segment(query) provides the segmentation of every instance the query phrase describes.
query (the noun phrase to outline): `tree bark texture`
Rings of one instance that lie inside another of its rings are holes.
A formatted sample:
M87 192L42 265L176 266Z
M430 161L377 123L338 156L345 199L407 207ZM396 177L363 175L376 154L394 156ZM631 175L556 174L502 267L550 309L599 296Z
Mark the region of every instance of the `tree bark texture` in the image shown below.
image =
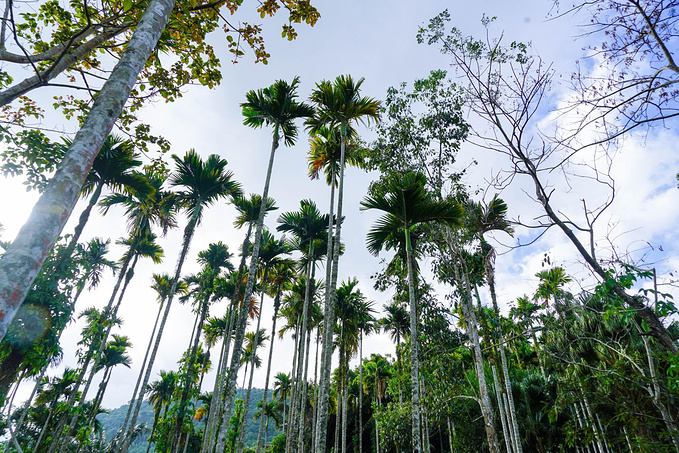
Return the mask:
M123 54L99 94L58 169L7 252L0 259L0 341L5 336L9 325L25 298L27 293L75 206L82 186L102 145L120 114L141 70L155 46L174 6L175 0L152 0L143 15Z

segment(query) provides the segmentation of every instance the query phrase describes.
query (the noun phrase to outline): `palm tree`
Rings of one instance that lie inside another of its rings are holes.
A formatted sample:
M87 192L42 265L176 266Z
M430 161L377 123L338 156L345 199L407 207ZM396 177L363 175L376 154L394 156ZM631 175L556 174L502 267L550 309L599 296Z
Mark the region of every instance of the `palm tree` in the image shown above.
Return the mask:
M137 193L141 196L148 196L153 194L154 189L143 175L133 170L143 164L139 159L139 154L135 151L133 142L114 135L108 135L104 141L100 150L95 159L90 172L85 180L81 190L81 196L90 196L88 204L81 214L73 235L68 245L62 252L61 259L69 257L73 251L94 207L98 201L105 186L117 192ZM68 139L64 139L67 149L73 143Z
M541 298L544 299L545 306L549 307L549 299L552 298L554 303L554 308L562 319L564 315L562 311L561 302L563 300L565 293L562 288L565 285L571 281L571 279L566 273L564 269L560 267L554 267L548 270L539 272L535 275L540 279L540 284L535 295L535 299Z
M343 75L336 78L334 82L324 81L316 84L316 89L312 92L311 101L317 106L317 115L306 123L312 132L320 132L323 126L330 129L339 128L340 140L339 181L337 204L337 219L341 219L336 223L333 235L332 226L334 200L331 200L328 226L326 280L327 285L325 303L324 326L333 326L335 318L335 294L337 283L343 204L344 174L347 138L355 121L368 122L379 118L379 102L371 98L360 96L360 88L364 79L355 82L352 77ZM315 451L324 453L326 441L331 361L332 353L333 329L325 328L323 337L319 396L319 407L316 432ZM331 185L331 191L335 186Z
M207 316L214 290L214 282L223 268L233 272L233 266L229 261L232 255L228 250L227 246L221 242L209 244L208 249L200 252L198 262L204 266L198 278L198 290L197 299L200 305L197 310L196 327L189 350L189 359L186 369L188 374L193 372L193 367L200 340L200 333L203 329L203 325ZM179 408L173 440L173 450L179 442L184 420L184 416L192 385L194 381L187 375L181 394Z
M115 366L122 365L130 369L131 359L127 351L132 345L127 336L122 336L114 334L112 340L108 341L103 351L102 358L96 368L97 372L102 370L104 371L102 379L99 385L98 391L92 403L92 411L88 420L87 425L91 426L99 409L111 377L112 370Z
M196 228L200 225L204 209L212 205L221 198L241 195L240 185L234 181L232 173L226 170L227 161L214 154L203 161L195 150L189 150L183 158L173 155L177 169L170 177L171 186L184 188L175 194L175 201L180 208L186 211L189 216L189 220L184 230L182 246L177 262L172 284L161 323L159 327L155 342L140 389L142 395L148 383L164 328L180 277L183 264ZM128 429L135 425L141 405L141 399L138 399ZM120 452L127 453L131 441L128 435Z
M277 398L279 403L283 404L283 422L282 420L283 431L285 431L286 421L286 415L287 401L293 386L292 380L288 374L280 372L275 376L273 396Z
M368 234L367 247L371 253L378 254L385 244L402 232L404 236L407 259L410 311L412 398L412 429L413 451L418 453L422 452L420 431L419 396L419 380L417 312L412 252L411 229L422 223L437 222L453 225L460 224L462 213L461 205L448 201L437 201L425 190L426 178L420 173L410 173L389 181L386 192L367 196L361 203L361 210L376 209L385 212Z
M264 398L257 403L258 410L254 414L254 419L257 420L259 419L262 424L265 418L266 420L265 424L264 445L267 443L266 434L268 432L269 422L273 418L276 427L280 426L282 420L280 403L274 401L270 401L264 404Z
M234 197L232 201L238 212L234 225L240 229L247 224L247 231L241 249L241 259L237 273L232 274L235 284L230 296L231 302L226 323L226 332L232 332L236 329L234 325L236 321L235 317L238 312L238 304L244 300L241 296L242 282L245 273L246 259L250 250L250 240L252 229L257 223L262 205L262 196L252 193L249 198L242 196ZM220 397L210 407L210 411L204 432L201 453L205 453L210 445L214 442L215 430L222 408L223 401ZM220 355L220 361L215 378L213 394L223 394L228 363L226 359L228 356L233 335L229 334L224 339ZM264 207L265 213L278 209L275 205L275 201L268 196Z
M306 282L300 330L298 341L297 366L294 379L295 385L291 409L293 424L291 428L291 433L297 433L298 421L304 418L297 416L298 411L304 411L303 400L302 398L305 394L302 376L305 374L305 364L308 364L308 358L309 348L304 344L307 337L309 321L309 310L315 273L315 259L317 255L315 251L315 244L323 239L326 234L326 229L329 222L329 215L322 215L312 200L301 200L299 211L283 213L278 220L278 230L292 233L296 237L299 247L305 254L309 260L306 275ZM292 442L294 437L292 434L287 440Z
M249 91L246 95L246 102L241 105L245 117L244 124L251 127L273 126L273 137L266 178L262 195L262 200L268 200L269 187L275 154L281 138L286 146L293 145L297 137L297 128L295 124L295 119L313 116L313 108L306 104L297 102L296 90L300 80L296 76L290 84L282 80L276 81L272 86L255 91ZM225 403L221 429L219 431L217 444L219 453L225 448L228 425L227 418L233 404L236 382L235 378L239 367L241 349L247 321L247 314L243 310L239 316L234 341L233 351L227 379ZM253 293L255 276L257 267L264 220L266 210L260 208L255 232L254 243L244 295L244 300L249 301ZM214 443L210 440L207 446L208 448Z
M484 234L491 231L501 231L513 236L514 230L507 218L507 205L496 193L488 204L470 202L467 210L470 223L470 230L473 234L477 235L481 245L481 250L484 260L484 268L495 315L500 320L500 313L497 301L495 282L495 249L486 241ZM505 349L502 328L497 329L501 365L505 384L505 388L510 421L510 437L512 444L512 448L515 453L522 453L522 447L514 400ZM502 397L498 395L498 405L501 406Z
M396 344L396 363L398 375L397 381L399 386L399 403L402 403L401 364L401 353L400 351L401 339L410 335L409 312L395 300L390 304L385 306L386 316L379 321L382 328L389 333L391 338Z
M155 334L162 314L165 302L168 298L173 285L171 277L167 274L152 274L153 283L151 287L157 294L157 299L159 306L154 325L149 340L144 358L140 368L134 391L129 403L127 413L123 424L119 431L123 437L126 434L129 421L135 405L137 397L143 398L143 394L139 394L139 388L144 376L147 362L153 346ZM175 294L184 294L189 290L183 281L179 281L175 290Z
M160 379L150 384L147 389L148 399L154 410L154 420L151 432L148 439L147 453L148 453L160 416L161 409L165 408L164 418L166 416L176 388L178 383L179 378L178 374L172 371L168 372L160 371Z
M378 322L372 314L376 312L373 308L374 302L363 299L359 304L356 311L356 322L359 333L359 421L359 453L363 453L363 363L363 336L368 335L374 332L379 332L379 326Z
M380 355L372 354L370 358L365 364L366 379L363 387L369 386L374 392L375 403L376 407L382 406L382 401L386 394L387 382L391 374L391 368L387 360ZM377 420L373 411L373 418L375 422L375 449L376 453L380 453L379 430Z
M114 293L104 311L102 316L115 318L134 272L139 257L149 257L157 264L162 261L163 253L162 248L155 243L155 234L148 232L142 236L131 235L129 240L118 241L123 245L127 245L128 249L122 258L122 269ZM83 406L86 402L86 397L98 369L100 361L104 358L104 350L109 335L114 324L111 323L97 334L101 336L88 351L85 359L81 367L81 376L73 393L72 404L76 401L79 394L78 390L88 369L90 362L94 362L81 394L80 405ZM68 445L69 436L76 428L81 412L77 410L72 417L60 450L63 453ZM112 306L116 290L123 276L125 277L116 304ZM56 435L53 440L49 450L56 449L57 443L60 436ZM99 407L95 407L95 413ZM58 427L56 432L60 432Z
M106 258L106 256L109 252L108 248L110 241L108 238L105 242L99 238L92 238L79 252L79 262L82 266L83 274L76 285L76 293L72 301L74 307L87 284L88 290L95 289L99 284L104 272L107 268L112 270L114 275L119 266L113 261Z
M337 412L337 416L342 420L341 439L342 451L346 452L347 425L348 389L349 384L348 380L349 364L350 359L362 348L362 331L375 320L370 313L372 309L365 297L357 287L359 281L354 278L342 283L337 291L337 306L338 318L341 322L341 326L337 340L340 352L340 369L338 381L338 406L342 410Z
M59 400L62 396L66 397L71 394L72 388L76 383L78 375L75 369L65 368L61 378L54 377L51 381L49 379L46 387L36 399L36 406L40 407L49 404L49 408L48 415L43 425L38 438L33 447L34 451L38 452L43 438L47 432L48 425L57 408Z
M274 343L276 330L276 323L280 306L280 302L282 291L290 285L295 275L294 267L296 263L290 259L280 259L272 267L272 272L270 284L270 288L274 295L274 311L272 317L271 339L265 380L264 391L262 399L264 405L268 404L267 399L268 394ZM259 453L262 445L262 438L264 431L264 419L261 418L260 423L255 453Z
M280 256L289 254L291 249L284 236L276 240L272 234L265 230L262 235L262 242L259 257L261 269L259 269L261 290L260 295L260 309L257 318L257 324L255 328L255 332L260 332L262 307L266 290L269 283L269 270L273 265L281 260ZM254 362L251 364L250 377L244 403L243 418L247 423L248 419L249 406L255 367ZM245 433L242 429L238 444L238 452L241 453L244 447ZM256 349L260 345L256 343L253 347ZM259 336L254 339L259 342ZM256 357L253 354L252 359Z

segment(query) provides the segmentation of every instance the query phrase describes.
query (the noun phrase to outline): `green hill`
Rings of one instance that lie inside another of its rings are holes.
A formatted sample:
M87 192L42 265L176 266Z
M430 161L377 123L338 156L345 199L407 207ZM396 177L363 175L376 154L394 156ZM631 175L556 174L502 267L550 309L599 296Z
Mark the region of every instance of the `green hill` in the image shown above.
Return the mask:
M128 406L127 404L114 409L110 409L107 413L99 415L97 420L101 423L106 435L108 441L115 435L122 425L127 414ZM152 407L145 401L141 407L138 419L138 423L143 423L147 428L143 435L136 441L132 445L129 451L131 453L145 453L146 449L146 441L151 429L154 415ZM248 415L251 421L247 426L245 437L245 445L254 447L257 440L259 425L259 420L252 422L254 414L257 410L257 404L263 395L263 389L252 389L250 404ZM266 438L270 442L273 437L281 431L275 429L273 421L271 421ZM245 390L238 389L235 397L245 397ZM203 430L203 423L194 421L197 430Z

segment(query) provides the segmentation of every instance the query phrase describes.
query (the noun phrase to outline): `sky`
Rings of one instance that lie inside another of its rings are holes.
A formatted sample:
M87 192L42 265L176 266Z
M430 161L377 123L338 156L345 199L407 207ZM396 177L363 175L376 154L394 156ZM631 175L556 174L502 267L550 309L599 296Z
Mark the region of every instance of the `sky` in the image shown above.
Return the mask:
M452 24L467 34L483 36L482 14L498 17L490 30L508 41L531 41L535 52L556 69L555 98L565 100L571 71L587 43L578 25L580 18L569 16L547 20L553 3L543 0L455 2L435 1L352 0L339 2L315 1L322 17L314 27L299 25L297 40L289 42L280 38L279 21L264 21L266 45L271 55L268 65L254 64L249 52L236 64L230 64L224 36L217 32L209 37L222 61L223 81L215 90L196 85L186 88L184 96L173 103L156 102L144 108L139 116L172 143L172 152L182 156L191 147L204 157L214 153L225 159L246 193L262 193L272 131L243 126L240 105L247 91L268 86L276 80L300 76L299 98L306 99L317 82L344 74L365 78L361 94L383 100L389 87L426 77L431 70L445 69L456 79L449 57L441 54L436 47L416 44L417 28L448 7ZM679 218L679 197L675 176L679 166L679 157L673 148L678 135L669 128L630 136L618 151L611 169L616 181L616 201L602 222L598 244L605 251L609 240L620 250L657 267L666 291L674 292L669 273L678 270L676 225ZM557 265L564 265L574 278L570 291L591 287L592 277L580 264L574 249L558 231L551 230L535 244L519 248L510 247L533 240L535 232L518 226L515 237L496 235L498 297L504 311L517 296L533 293L545 254ZM160 240L166 259L160 266L141 262L119 313L125 323L116 333L128 335L133 344L131 369L115 368L103 405L115 408L129 400L157 311L156 296L149 287L152 273L173 273L186 218L180 216L180 227ZM379 307L389 303L392 295L373 290L370 276L381 270L380 258L365 251L365 236L379 214L359 211L359 203L375 175L351 168L346 172L345 223L342 233L347 252L340 258L340 280L357 277L361 291ZM295 146L278 149L270 192L279 208L265 222L273 231L279 213L298 210L300 200L311 198L325 211L330 193L324 183L307 178L307 138L301 135ZM213 242L223 241L236 253L245 233L234 228L235 209L224 201L207 211L197 230L184 269L184 275L197 272L196 254ZM176 369L181 354L187 347L194 318L189 307L174 303L151 379L158 377L158 371ZM4 227L1 238L10 241L26 219L38 195L26 192L17 179L0 178L0 222ZM466 183L490 197L495 193L488 185L493 175L509 167L504 156L465 143L457 160L461 168L472 164ZM575 219L581 219L582 200L596 196L591 184L579 180L570 185L558 174L548 176L560 209ZM530 221L539 215L528 181L518 178L502 192L512 218ZM112 210L108 215L94 214L85 229L83 239L97 237L117 239L125 235L125 222L121 211ZM49 370L50 375L60 374L64 366L75 367L75 348L82 325L76 321L61 336L65 355L59 367ZM105 306L114 283L110 275L96 290L83 295L76 310ZM273 374L291 371L292 341L276 339ZM364 354L393 354L393 345L386 335L374 335L365 341ZM74 131L74 126L50 114L45 125ZM262 326L269 330L272 310L269 299L264 302ZM64 232L72 232L84 202L79 203ZM365 140L375 139L375 132L362 126L359 130ZM215 376L213 371L205 378L203 390L211 389ZM264 369L255 375L254 386L263 387ZM212 315L222 315L224 303L211 307ZM54 93L44 92L35 97L47 103ZM23 386L16 401L26 397L30 388ZM546 110L542 125L555 121ZM113 246L111 256L120 257L121 248ZM420 266L427 270L432 264L426 259ZM437 285L442 299L448 290Z

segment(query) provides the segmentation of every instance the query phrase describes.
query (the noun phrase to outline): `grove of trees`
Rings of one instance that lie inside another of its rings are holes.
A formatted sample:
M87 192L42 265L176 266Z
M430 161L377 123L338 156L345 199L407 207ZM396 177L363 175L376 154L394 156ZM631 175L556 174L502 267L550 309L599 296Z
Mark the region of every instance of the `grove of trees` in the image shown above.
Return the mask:
M17 236L0 241L0 446L6 453L157 452L161 453L568 452L679 452L679 326L672 266L647 259L647 247L622 249L611 219L619 208L636 209L620 199L614 170L629 142L674 129L679 69L674 60L679 44L679 3L669 0L610 0L550 3L552 19L582 19L587 45L567 84L529 42L511 41L511 32L497 33L498 18L482 16L482 38L468 35L447 9L421 25L415 37L422 49L437 49L448 65L375 96L366 95L367 80L353 73L317 80L305 94L300 77L278 78L265 87L241 87L242 124L269 138L268 161L252 163L262 175L262 188L240 177L228 160L247 159L234 150L176 150L142 114L153 102L177 102L189 85L218 86L223 72L215 45L218 28L234 63L249 53L265 65L270 57L264 42L269 21L286 15L281 36L294 41L299 24L326 20L309 0L266 0L249 13L242 1L47 2L28 5L6 2L0 29L0 169L41 196ZM281 163L300 146L307 147L307 177L320 180L313 195L300 195L273 183ZM541 269L512 298L506 273L547 237L559 238L560 247L544 252ZM360 209L368 222L363 248L375 257L372 275L357 275L348 224ZM125 331L124 307L136 306L146 328L141 346ZM78 125L74 136L30 122L44 117L47 109ZM174 262L174 272L155 272L147 284L156 299L142 301L134 275ZM477 166L463 159L469 149L478 161L491 154L501 165L493 174L472 178ZM92 219L102 216L120 227L120 239L93 236ZM122 386L130 399L109 418L105 400ZM234 215L220 217L220 231L237 231L238 237L213 238L215 212L227 204ZM31 96L49 88L59 90L52 105L42 105ZM352 207L361 171L373 181ZM185 313L180 333L169 321L179 308ZM188 338L179 352L167 349L177 337ZM135 369L135 380L120 382L123 369ZM673 253L676 235L667 234L665 248ZM141 364L131 360L133 348L144 351ZM277 200L292 198L295 209L283 209ZM158 367L173 353L173 369ZM73 367L62 366L65 354L73 354ZM374 350L380 337L389 350ZM177 244L166 245L176 229Z

